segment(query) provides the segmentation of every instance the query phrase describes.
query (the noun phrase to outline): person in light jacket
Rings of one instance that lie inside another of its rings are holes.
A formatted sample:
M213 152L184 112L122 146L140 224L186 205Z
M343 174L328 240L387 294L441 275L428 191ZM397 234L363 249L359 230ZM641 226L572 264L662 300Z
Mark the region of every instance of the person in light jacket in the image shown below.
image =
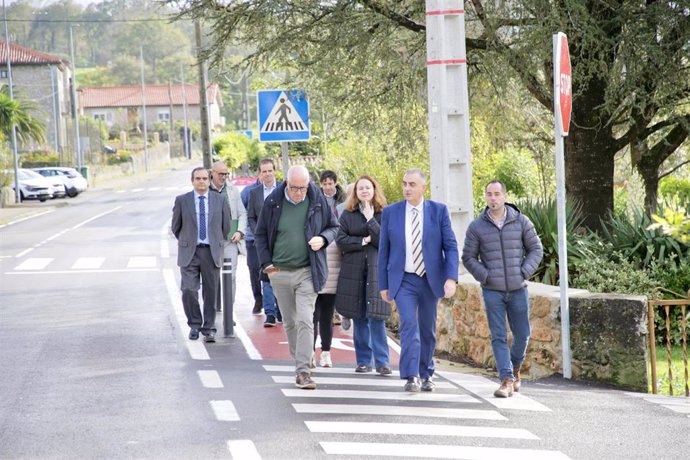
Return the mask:
M362 176L356 181L352 193L348 195L344 211L340 218L340 226L336 241L342 252L342 259L336 295L336 310L343 316L352 319L354 345L357 364L355 371L361 373L371 372L375 368L380 375L391 375L385 320L391 316L391 305L381 298L378 288L378 251L381 217L386 201L379 184L369 176Z
M319 365L328 368L332 367L332 361L330 352L333 335L333 319L337 286L340 269L341 259L341 253L334 239L326 248L326 257L328 269L328 275L323 289L318 293L315 305L314 316L313 320L314 324L314 349L316 346L316 340L320 335L321 351ZM315 367L313 361L310 367Z

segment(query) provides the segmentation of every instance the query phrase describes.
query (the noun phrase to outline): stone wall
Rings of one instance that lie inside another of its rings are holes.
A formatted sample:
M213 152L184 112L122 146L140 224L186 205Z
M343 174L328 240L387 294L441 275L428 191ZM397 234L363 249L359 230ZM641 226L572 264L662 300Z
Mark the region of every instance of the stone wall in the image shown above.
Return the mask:
M642 297L590 293L582 290L569 290L572 367L573 378L601 382L624 388L644 391L648 390L647 361L647 332L646 299ZM467 274L461 278L454 299L443 299L439 302L437 325L437 352L446 352L453 356L469 358L476 363L494 366L490 337L480 285ZM526 378L539 378L562 372L561 324L560 317L560 296L558 287L534 283L529 284L531 336L526 359L522 368Z

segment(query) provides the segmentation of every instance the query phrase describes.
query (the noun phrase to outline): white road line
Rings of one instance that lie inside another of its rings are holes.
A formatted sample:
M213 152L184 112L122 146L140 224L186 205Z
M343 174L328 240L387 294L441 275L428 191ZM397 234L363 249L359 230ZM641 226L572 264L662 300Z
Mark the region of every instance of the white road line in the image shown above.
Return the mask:
M249 358L253 360L261 360L263 359L259 351L254 345L252 341L246 332L241 326L238 322L233 329L236 337L239 338L248 355ZM292 382L294 382L294 374L290 380ZM292 369L293 373L294 373L294 366Z
M157 266L156 257L152 256L134 256L129 258L127 268L152 268Z
M97 215L90 218L72 227L71 226L71 230L74 230L83 226L92 221L111 213L121 208L122 208L122 206L118 206L110 210Z
M405 382L400 379L392 379L380 376L369 378L361 378L357 377L345 378L323 377L317 374L312 374L317 384L351 385L362 386L374 386L397 387L402 391ZM294 384L294 376L271 376L275 383L287 383ZM448 382L438 381L434 383L438 389L455 389L456 387ZM418 395L419 393L414 393Z
M91 274L118 273L145 272L154 272L160 270L156 268L154 269L108 269L86 270L60 270L50 271L46 270L36 271L24 271L4 272L5 275L44 275L65 274L80 275L88 273Z
M438 375L443 377L473 393L496 407L500 409L510 409L531 411L550 412L549 408L521 393L515 393L511 398L497 398L492 395L497 387L498 383L478 375L466 374L451 372L438 372ZM529 383L522 388L528 391Z
M202 384L205 388L224 388L221 378L217 371L213 370L198 370L197 372L199 377Z
M258 452L252 440L227 440L227 446L232 458L239 460L261 460L261 457Z
M234 405L231 401L227 400L211 400L210 404L218 421L239 421L240 419L239 415L236 410Z
M25 250L14 256L18 258L22 257L35 249L56 238L60 236L69 231L69 229L65 229L53 235L36 244L32 247Z
M374 375L379 376L374 372L365 375L354 372L354 367L334 367L328 368L318 367L312 370L312 375L333 374L346 374L356 376ZM264 369L269 372L288 372L294 374L295 370L294 366L272 365L263 365ZM399 375L399 371L393 370L392 373L388 378L398 379Z
M73 269L97 269L101 267L105 260L105 257L81 257L70 267Z
M55 259L53 258L29 258L14 268L14 270L42 270Z
M136 189L131 189L130 192L135 193L141 192L146 190L144 189L146 188L134 188Z
M441 445L380 443L346 442L319 442L327 455L358 455L400 457L436 458L451 459L480 460L494 460L500 458L509 458L513 460L566 460L570 458L559 451L536 450L532 449L505 448Z
M319 421L304 421L311 432L326 433L407 435L438 436L465 437L499 438L514 439L539 440L537 436L525 429L470 426L404 423L351 422Z
M160 187L151 187L147 190L151 192L153 191L157 191L163 189Z
M398 392L384 391L365 391L343 390L327 390L317 389L313 391L307 391L296 389L282 389L283 394L287 397L310 398L362 399L408 401L412 400L417 401L443 402L456 403L480 403L481 401L465 394L446 394L437 392L431 393L426 392L418 394L402 391Z
M347 414L391 416L430 417L457 419L502 420L508 420L498 412L491 410L465 409L401 406L364 405L334 404L291 404L297 413L303 413L336 414L340 415Z
M35 214L10 222L0 225L0 229L21 222L53 212L55 211L55 209L51 209L40 213Z
M210 358L206 349L200 340L192 341L187 339L187 333L188 329L187 322L182 305L180 292L176 283L174 275L171 269L163 269L163 276L170 301L173 306L179 329L182 333L188 350L192 359L201 360L209 360Z

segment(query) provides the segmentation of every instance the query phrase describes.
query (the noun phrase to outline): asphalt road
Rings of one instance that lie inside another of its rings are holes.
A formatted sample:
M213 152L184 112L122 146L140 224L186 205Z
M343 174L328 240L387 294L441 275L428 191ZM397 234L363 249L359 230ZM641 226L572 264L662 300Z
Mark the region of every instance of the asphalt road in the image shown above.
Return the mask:
M690 452L690 402L685 398L657 398L552 378L525 384L522 394L504 401L491 397L496 380L464 366L441 365L436 393L411 395L403 392L399 379L355 374L350 335L337 327L333 355L335 368L315 370L316 391L297 390L282 328L264 329L261 317L251 316L252 301L244 259L239 263L235 337L220 337L216 344L188 341L181 308L175 241L168 229L174 196L191 189L187 168L144 180L134 178L111 189L92 190L47 213L0 228L0 459L180 458L291 459L325 458L602 459L682 459ZM396 345L391 343L392 357L397 360Z

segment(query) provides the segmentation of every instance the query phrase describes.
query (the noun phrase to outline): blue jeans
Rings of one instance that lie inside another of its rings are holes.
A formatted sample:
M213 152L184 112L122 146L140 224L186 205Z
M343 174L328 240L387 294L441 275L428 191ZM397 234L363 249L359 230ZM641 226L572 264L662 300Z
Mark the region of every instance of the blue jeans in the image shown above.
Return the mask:
M353 339L357 363L357 365L363 365L375 367L389 367L389 355L386 330L385 325L385 320L379 320L364 318L362 319L353 319Z
M514 379L513 369L518 369L524 360L530 335L529 312L529 306L527 289L523 288L508 292L492 290L483 288L483 295L489 328L491 333L493 353L500 379ZM513 335L512 347L508 347L506 324L506 315Z
M277 301L274 295L273 289L269 281L261 281L262 289L262 303L264 310L265 315L269 315L278 316L278 308Z

